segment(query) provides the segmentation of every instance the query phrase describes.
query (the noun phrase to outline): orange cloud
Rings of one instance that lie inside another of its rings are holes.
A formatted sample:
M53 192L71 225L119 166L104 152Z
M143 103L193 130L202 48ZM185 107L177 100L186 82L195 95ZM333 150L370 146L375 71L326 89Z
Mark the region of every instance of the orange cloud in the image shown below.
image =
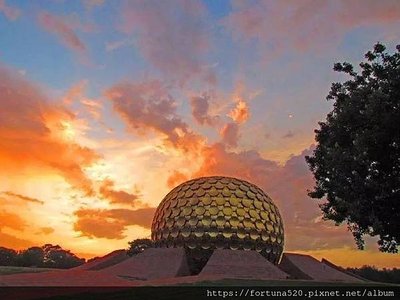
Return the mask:
M110 180L104 180L99 190L100 194L106 198L110 200L110 203L115 204L127 204L133 206L137 201L139 197L138 195L129 193L124 191L114 189L114 184L115 183Z
M53 228L49 227L43 227L41 228L40 229L39 234L43 234L48 235L54 232L55 230Z
M48 12L41 12L38 16L38 20L40 25L47 31L56 35L65 46L78 53L83 54L87 48L85 44L77 35L74 30L73 25L66 21L66 19L56 15L54 15Z
M176 170L174 170L172 174L168 177L167 183L168 187L172 189L173 188L189 179L187 175L183 174L183 173Z
M36 244L32 241L28 240L19 238L2 232L0 227L0 242L2 247L5 247L17 250L24 249Z
M87 214L83 215L79 210L76 214L78 216L78 220L74 224L74 230L81 233L82 235L91 238L97 237L95 238L120 239L124 239L126 236L122 234L125 229L124 223L118 220L112 219L111 220L95 214Z
M74 213L78 220L74 224L74 230L81 233L83 235L91 238L95 237L99 238L116 239L123 239L127 236L124 233L127 226L136 225L146 228L150 228L155 209L156 208L144 208L135 210L123 209L111 209L107 210L95 209L86 209L82 208Z
M180 84L184 84L190 80L195 78L199 78L209 83L214 84L216 80L215 75L210 68L205 67L206 63L202 58L207 52L209 45L207 30L205 28L205 7L201 2L187 1L152 1L132 1L126 2L122 11L122 22L121 29L128 34L134 34L137 41L136 44L144 56L151 63L157 68L170 80L175 80Z
M19 17L21 13L19 9L7 5L6 0L0 0L0 12L4 14L8 20L14 21Z
M64 137L63 123L74 120L74 115L64 108L50 104L45 95L36 87L14 72L0 66L0 98L2 105L0 112L0 162L3 172L19 173L23 170L38 170L42 173L59 174L74 187L83 191L88 195L93 194L92 182L84 173L83 168L89 166L96 161L99 157L96 153L89 149L78 145Z
M387 253L382 253L377 251L365 250L361 251L361 250L354 249L347 247L340 247L342 248L337 248L320 250L296 251L298 253L310 255L320 260L324 258L337 265L345 267L356 267L358 268L366 265L373 266L377 268L400 268L400 258L397 254Z
M27 224L21 217L16 214L8 212L4 210L0 210L0 230L5 227L16 230L20 231L24 230L27 226Z
M236 107L229 112L228 115L233 120L237 123L243 123L247 121L250 116L249 109L246 102L241 99L239 99L236 104Z

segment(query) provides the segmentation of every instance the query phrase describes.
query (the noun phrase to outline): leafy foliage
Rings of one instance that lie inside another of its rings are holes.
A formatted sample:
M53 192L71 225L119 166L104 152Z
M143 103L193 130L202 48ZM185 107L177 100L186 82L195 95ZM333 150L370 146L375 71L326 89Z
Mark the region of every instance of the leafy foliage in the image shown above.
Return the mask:
M47 267L60 268L65 269L75 267L81 265L86 261L83 259L79 258L68 250L63 249L58 245L47 244L42 247L44 251L43 266Z
M17 251L3 247L0 247L0 265L3 266L11 266L15 264L16 260L18 254Z
M137 239L128 243L130 246L127 252L127 255L132 256L138 254L142 252L146 249L148 248L152 248L154 245L153 246L153 241L149 239Z
M352 273L362 277L369 280L378 282L393 283L399 284L400 282L400 269L395 268L393 269L385 269L379 270L372 266L364 266L360 268L347 268L346 270Z
M20 265L26 267L39 267L43 266L44 260L44 250L40 247L31 247L21 252L18 258Z
M333 220L338 224L346 222L355 239L357 245L360 249L364 248L364 235L379 236L378 243L381 251L397 253L400 240L400 95L400 44L397 48L397 52L391 55L387 53L384 45L379 43L365 55L366 61L360 63L361 73L356 72L350 63L337 63L333 66L335 71L347 73L351 79L343 83L333 83L326 100L334 101L333 111L328 114L325 122L319 122L320 128L315 131L318 144L312 156L305 158L317 182L313 190L309 192L309 197L321 199L325 197L327 201L320 206L325 219Z
M86 259L81 259L69 251L63 249L57 245L47 244L41 247L32 247L18 252L12 249L8 249L0 246L0 265L7 266L37 267L58 268L66 269L78 266L84 263Z

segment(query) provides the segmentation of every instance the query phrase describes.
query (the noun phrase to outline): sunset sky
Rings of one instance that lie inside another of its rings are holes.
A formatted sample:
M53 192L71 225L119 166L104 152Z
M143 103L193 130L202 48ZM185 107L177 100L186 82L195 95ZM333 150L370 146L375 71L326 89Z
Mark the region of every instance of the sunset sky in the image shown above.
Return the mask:
M318 204L323 202L308 198L307 190L313 187L313 178L303 158L314 148L314 130L332 108L332 103L325 101L332 82L347 79L331 69L338 60L359 63L376 42L383 42L391 53L400 40L400 1L392 1L316 1L312 0L280 1L225 1L221 0L179 1L54 0L50 1L0 0L0 246L19 249L47 243L58 244L80 256L88 258L126 247L128 241L149 236L152 217L157 205L171 188L190 178L211 175L223 175L241 178L259 185L278 205L285 224L285 251L307 253L346 266L374 265L378 267L400 267L400 255L379 253L374 238L367 239L366 251L358 251L346 225L336 226L331 222L322 220Z

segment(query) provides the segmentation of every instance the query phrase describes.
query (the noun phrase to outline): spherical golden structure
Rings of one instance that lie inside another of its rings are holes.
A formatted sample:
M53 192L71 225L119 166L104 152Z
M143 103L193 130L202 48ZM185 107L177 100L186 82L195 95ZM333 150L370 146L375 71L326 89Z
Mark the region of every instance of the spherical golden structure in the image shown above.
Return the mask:
M184 247L190 250L230 249L235 250L254 250L259 252L271 262L278 263L282 254L284 239L284 232L282 219L277 208L271 199L259 188L253 184L235 178L214 176L194 179L183 183L171 190L165 197L157 208L152 224L152 239L157 247Z

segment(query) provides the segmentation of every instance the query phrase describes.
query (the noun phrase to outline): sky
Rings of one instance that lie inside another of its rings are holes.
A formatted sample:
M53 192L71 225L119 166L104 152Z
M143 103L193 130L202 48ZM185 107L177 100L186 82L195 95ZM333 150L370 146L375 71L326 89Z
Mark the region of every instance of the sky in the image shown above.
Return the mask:
M149 237L152 218L156 207L171 188L186 180L202 176L221 175L245 179L260 186L277 204L285 224L285 251L310 254L344 266L400 267L399 255L379 253L374 238L368 238L365 251L358 251L347 227L323 220L318 205L325 201L308 198L307 193L313 186L313 178L303 158L315 148L314 131L332 108L332 104L325 99L333 82L346 80L346 76L333 72L333 63L347 61L357 65L376 42L383 42L392 53L400 39L400 2L396 0L278 1L171 0L167 1L54 0L26 1L0 0L0 246L19 249L47 243L58 244L85 258L102 255L117 249L128 247L128 241Z

